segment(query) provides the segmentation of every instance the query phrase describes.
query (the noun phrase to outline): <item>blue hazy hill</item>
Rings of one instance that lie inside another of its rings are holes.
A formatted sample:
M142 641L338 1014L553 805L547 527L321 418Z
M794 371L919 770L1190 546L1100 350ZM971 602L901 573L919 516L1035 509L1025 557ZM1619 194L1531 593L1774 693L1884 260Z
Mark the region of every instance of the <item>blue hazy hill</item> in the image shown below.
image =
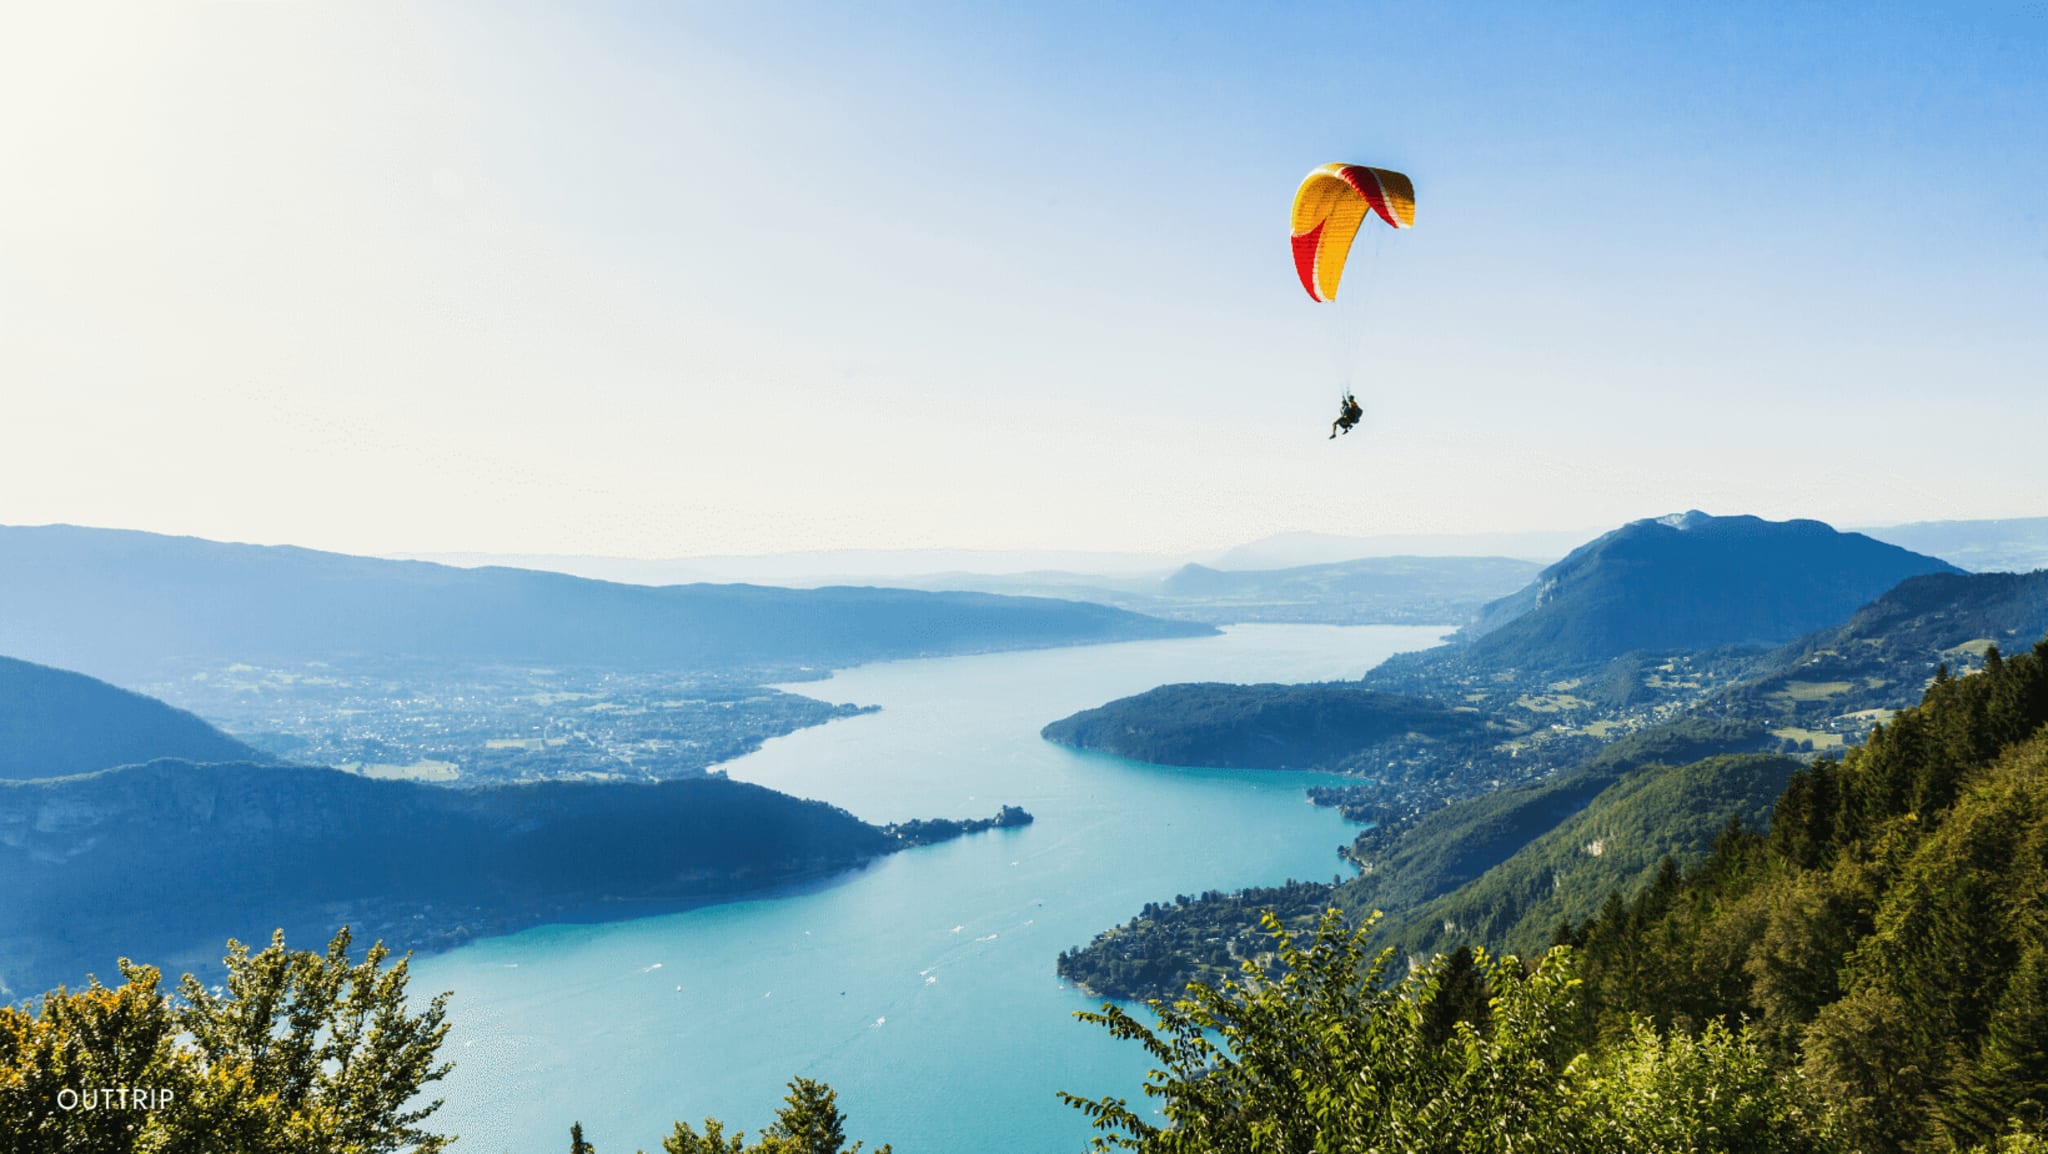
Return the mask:
M0 527L0 652L120 680L157 674L164 660L294 662L352 658L657 668L839 667L881 659L1207 634L1209 626L1162 620L1108 607L1056 599L859 587L789 589L742 585L634 586L504 567L478 569L72 526Z
M1302 685L1196 683L1168 685L1079 712L1042 727L1041 737L1066 747L1106 753L1155 764L1225 768L1336 769L1352 764L1366 751L1383 742L1469 742L1484 739L1489 730L1485 717L1432 700L1374 691L1351 682Z
M1640 650L1703 650L1732 645L1774 646L1840 622L1908 577L1962 571L1949 563L1811 520L1768 521L1752 516L1715 516L1696 512L1632 522L1587 543L1541 573L1530 586L1487 607L1455 653L1462 660L1494 668L1518 667L1573 668Z
M197 762L247 761L264 756L184 710L80 674L0 656L0 780L60 777L163 758L180 758Z
M1920 522L1864 530L1872 537L1947 560L1974 572L2027 572L2048 567L2048 517Z
M836 807L717 776L655 783L547 782L457 790L304 766L164 760L57 779L0 782L0 982L22 995L57 981L77 982L88 969L110 974L117 956L147 957L181 967L207 967L230 935L261 942L277 927L302 940L322 940L343 922L399 948L429 948L550 919L624 915L767 888L852 867L908 844Z

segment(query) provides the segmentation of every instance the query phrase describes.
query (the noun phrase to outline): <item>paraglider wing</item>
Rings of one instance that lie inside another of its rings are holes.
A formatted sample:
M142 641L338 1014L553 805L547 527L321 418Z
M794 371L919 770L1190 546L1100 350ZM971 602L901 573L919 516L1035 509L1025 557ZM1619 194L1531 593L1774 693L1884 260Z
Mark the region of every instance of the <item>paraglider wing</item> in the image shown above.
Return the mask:
M1334 301L1354 238L1369 214L1377 214L1387 225L1397 229L1413 227L1415 213L1414 190L1408 177L1399 172L1350 164L1327 164L1311 172L1297 190L1292 213L1292 243L1296 266L1303 286L1314 301Z

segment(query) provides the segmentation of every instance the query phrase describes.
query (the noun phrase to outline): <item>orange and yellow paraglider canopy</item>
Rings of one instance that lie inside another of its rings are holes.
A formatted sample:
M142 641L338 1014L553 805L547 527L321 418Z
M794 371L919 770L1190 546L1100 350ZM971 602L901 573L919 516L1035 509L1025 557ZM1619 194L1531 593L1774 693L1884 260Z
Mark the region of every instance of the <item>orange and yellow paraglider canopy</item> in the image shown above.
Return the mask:
M1334 300L1355 235L1371 212L1396 229L1413 227L1415 212L1414 188L1408 177L1402 173L1359 165L1335 163L1321 166L1307 176L1297 190L1292 211L1292 246L1298 274L1310 297L1318 302Z

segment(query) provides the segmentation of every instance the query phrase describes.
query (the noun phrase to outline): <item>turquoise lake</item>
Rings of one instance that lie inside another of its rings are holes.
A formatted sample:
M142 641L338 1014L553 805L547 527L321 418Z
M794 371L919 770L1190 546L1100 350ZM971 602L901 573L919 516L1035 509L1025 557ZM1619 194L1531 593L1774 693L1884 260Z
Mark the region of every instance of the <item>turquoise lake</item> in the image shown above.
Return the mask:
M1138 1097L1146 1056L1071 1016L1098 1003L1057 979L1055 955L1132 916L1147 900L1348 872L1335 853L1355 828L1303 799L1313 774L1169 769L1063 750L1037 736L1047 721L1167 682L1353 679L1392 653L1435 645L1442 628L1235 626L1219 637L885 663L786 688L821 699L881 706L881 711L794 733L724 767L732 777L835 803L870 821L991 815L1001 803L1024 805L1036 824L905 852L803 890L622 923L546 926L415 961L415 992L454 991L439 1129L460 1134L459 1154L559 1152L574 1120L603 1154L655 1151L674 1120L715 1116L752 1133L771 1119L789 1078L800 1073L836 1087L852 1136L908 1154L1042 1154L1085 1150L1090 1130L1054 1091Z

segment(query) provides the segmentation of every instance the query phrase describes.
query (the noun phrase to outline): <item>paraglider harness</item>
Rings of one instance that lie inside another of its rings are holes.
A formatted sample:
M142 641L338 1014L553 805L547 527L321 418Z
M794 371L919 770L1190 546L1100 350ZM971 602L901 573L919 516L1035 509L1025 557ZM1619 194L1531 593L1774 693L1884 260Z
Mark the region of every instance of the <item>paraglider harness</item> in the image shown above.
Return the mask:
M1340 432L1348 434L1362 417L1363 411L1353 395L1347 390L1340 403L1340 416L1333 424L1330 439L1335 439Z

